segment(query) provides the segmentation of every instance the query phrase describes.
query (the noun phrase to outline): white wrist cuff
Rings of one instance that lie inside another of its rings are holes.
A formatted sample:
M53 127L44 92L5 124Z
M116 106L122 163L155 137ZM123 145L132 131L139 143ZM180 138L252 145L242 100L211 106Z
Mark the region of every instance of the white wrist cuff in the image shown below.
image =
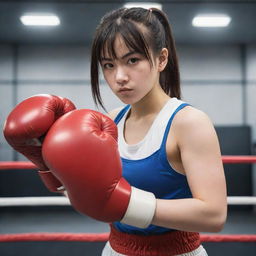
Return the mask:
M134 187L131 187L131 195L128 207L126 212L122 220L121 221L122 223L141 228L147 228L151 223L155 213L156 205L156 199L153 193L141 190Z

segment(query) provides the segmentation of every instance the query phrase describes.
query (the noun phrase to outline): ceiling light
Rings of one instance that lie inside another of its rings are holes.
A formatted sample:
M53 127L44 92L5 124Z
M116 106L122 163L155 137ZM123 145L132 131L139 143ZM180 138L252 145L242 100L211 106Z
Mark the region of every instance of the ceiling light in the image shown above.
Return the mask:
M129 2L125 4L124 7L127 8L140 7L146 9L152 8L156 8L162 10L162 4L157 3L143 2Z
M208 15L199 15L195 17L194 18L192 22L193 26L198 27L224 27L228 26L231 20L231 19L229 16L221 14L210 14Z
M20 19L23 24L29 26L56 26L60 24L60 20L59 19L56 15L50 14L27 14L22 16L21 15Z

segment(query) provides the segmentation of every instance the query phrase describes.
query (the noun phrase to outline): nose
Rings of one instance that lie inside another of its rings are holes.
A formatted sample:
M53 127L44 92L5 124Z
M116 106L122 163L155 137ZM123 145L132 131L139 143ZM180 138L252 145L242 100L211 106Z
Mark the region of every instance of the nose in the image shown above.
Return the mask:
M116 72L116 80L117 84L122 85L123 85L128 82L129 76L128 78L128 74L125 68L123 67L117 67Z

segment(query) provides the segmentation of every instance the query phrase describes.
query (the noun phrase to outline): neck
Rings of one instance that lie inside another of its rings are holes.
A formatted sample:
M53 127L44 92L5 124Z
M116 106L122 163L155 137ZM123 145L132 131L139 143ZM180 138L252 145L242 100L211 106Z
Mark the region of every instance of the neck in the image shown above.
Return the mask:
M162 108L165 104L170 98L162 89L159 84L159 86L154 86L150 92L138 102L134 104L132 104L131 109L130 117L138 119L142 117L144 117L148 115L157 114Z

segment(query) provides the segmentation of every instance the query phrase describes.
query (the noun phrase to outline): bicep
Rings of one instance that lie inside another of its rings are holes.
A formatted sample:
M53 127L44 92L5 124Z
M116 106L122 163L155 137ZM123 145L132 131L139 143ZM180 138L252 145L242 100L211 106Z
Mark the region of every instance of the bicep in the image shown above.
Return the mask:
M215 207L226 204L226 189L224 173L219 144L215 130L210 120L204 113L195 111L192 116L188 118L189 120L181 125L178 136L178 141L182 162L193 197L199 199L208 203Z

